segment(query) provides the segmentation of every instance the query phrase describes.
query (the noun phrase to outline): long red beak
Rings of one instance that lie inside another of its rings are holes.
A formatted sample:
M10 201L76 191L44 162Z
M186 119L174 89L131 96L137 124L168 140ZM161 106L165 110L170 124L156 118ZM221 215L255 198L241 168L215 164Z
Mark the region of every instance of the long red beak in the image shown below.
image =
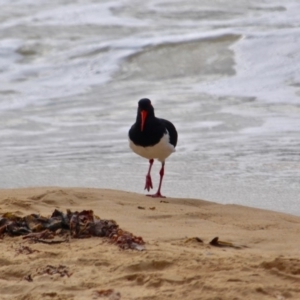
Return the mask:
M146 110L142 110L141 113L142 122L141 123L141 131L145 130L144 129L145 122L148 112Z

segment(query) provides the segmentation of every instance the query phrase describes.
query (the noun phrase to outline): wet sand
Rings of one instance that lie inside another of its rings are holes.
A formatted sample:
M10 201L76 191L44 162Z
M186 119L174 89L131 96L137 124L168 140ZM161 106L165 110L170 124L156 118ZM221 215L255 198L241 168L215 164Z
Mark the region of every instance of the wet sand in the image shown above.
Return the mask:
M12 212L22 216L32 213L39 213L48 217L56 208L64 211L68 208L75 210L91 209L103 219L114 219L120 227L142 237L146 243L146 251L121 250L103 238L72 239L67 243L52 245L37 243L31 244L20 237L4 237L0 239L1 248L0 269L0 299L7 299L125 299L289 299L300 299L300 261L299 257L300 241L300 217L269 211L234 205L223 205L201 200L167 198L163 200L148 198L143 195L126 192L111 190L80 188L64 188L49 187L21 189L0 190L0 213ZM42 274L47 265L57 267L61 264L70 276ZM30 254L18 254L18 249L22 246L27 246L36 251ZM210 245L210 241L214 238L230 243L222 247ZM24 279L31 274L32 282Z

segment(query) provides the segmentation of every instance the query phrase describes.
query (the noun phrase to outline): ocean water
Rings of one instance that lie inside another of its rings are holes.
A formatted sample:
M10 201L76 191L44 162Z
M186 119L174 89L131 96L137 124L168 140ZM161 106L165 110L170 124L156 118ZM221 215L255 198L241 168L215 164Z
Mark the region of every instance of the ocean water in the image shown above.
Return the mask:
M168 196L205 199L225 204L240 204L300 215L300 4L299 0L273 1L193 0L184 2L176 0L160 0L138 1L134 0L102 1L90 0L68 1L0 0L0 188L11 188L35 186L78 186L117 189L142 193L148 162L132 153L128 148L127 132L135 120L137 103L140 98L148 97L152 100L157 116L171 120L178 129L179 141L176 152L167 161L162 193ZM151 174L156 190L160 165L157 161Z

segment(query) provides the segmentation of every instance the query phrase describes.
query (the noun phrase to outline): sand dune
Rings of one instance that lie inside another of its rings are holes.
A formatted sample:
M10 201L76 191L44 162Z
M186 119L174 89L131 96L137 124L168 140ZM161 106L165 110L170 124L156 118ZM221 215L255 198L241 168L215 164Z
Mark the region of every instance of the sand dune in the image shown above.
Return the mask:
M20 237L3 236L0 240L1 249L0 266L0 299L19 299L26 300L51 299L216 299L300 299L300 237L300 217L234 205L223 205L200 200L166 198L164 202L141 195L121 191L79 188L51 188L0 190L0 214L11 212L21 216L32 213L39 213L47 217L56 208L64 211L68 208L75 210L91 209L103 219L114 219L122 228L142 237L146 243L146 251L121 250L103 238L71 239L68 243L54 244L30 243ZM215 237L229 243L219 247L208 244ZM29 247L33 252L20 252L20 247Z

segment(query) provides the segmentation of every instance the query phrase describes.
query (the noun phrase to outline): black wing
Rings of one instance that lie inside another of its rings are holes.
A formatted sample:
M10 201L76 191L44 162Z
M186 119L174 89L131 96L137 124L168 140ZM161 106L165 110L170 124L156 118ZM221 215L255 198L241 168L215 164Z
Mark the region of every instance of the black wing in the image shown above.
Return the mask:
M159 119L163 124L168 131L169 133L170 139L170 143L175 147L176 147L178 139L178 135L177 131L175 127L170 121L163 119Z

